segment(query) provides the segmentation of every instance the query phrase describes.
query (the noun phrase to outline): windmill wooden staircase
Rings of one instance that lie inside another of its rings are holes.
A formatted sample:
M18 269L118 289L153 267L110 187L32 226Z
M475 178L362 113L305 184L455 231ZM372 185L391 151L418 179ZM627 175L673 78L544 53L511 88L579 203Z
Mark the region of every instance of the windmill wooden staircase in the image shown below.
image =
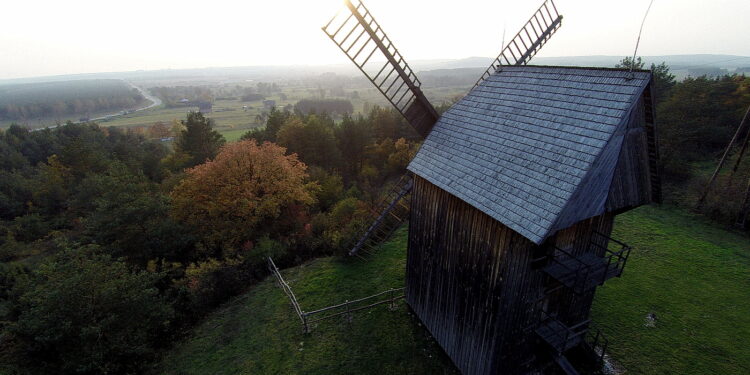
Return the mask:
M580 371L567 359L575 357L577 366L589 367L599 370L603 364L609 342L600 330L588 320L564 323L555 312L548 312L546 302L548 296L565 287L577 295L590 292L610 279L621 276L631 250L630 246L595 230L591 235L587 252L577 255L553 246L543 258L538 258L534 262L541 262L538 270L548 276L548 284L542 296L536 301L540 319L533 329L538 336L550 351L554 360L567 375L578 375Z
M372 223L364 230L361 236L355 237L357 240L352 242L349 247L349 256L355 255L364 258L362 254L372 254L376 247L381 243L389 238L393 233L404 221L408 219L410 210L409 204L411 198L410 194L413 186L413 178L409 172L401 177L399 181L392 187L378 205L372 211L372 218L368 222Z

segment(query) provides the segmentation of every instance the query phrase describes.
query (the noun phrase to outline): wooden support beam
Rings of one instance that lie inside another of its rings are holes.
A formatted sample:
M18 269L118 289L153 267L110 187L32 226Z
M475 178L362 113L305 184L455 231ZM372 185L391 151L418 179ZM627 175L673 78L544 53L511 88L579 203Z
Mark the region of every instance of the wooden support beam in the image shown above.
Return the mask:
M695 209L700 209L705 201L709 193L711 188L714 183L730 152L741 132L747 122L748 116L750 116L750 108L749 106L741 122L729 143L724 152L720 161L715 170L710 178L708 183L696 205Z

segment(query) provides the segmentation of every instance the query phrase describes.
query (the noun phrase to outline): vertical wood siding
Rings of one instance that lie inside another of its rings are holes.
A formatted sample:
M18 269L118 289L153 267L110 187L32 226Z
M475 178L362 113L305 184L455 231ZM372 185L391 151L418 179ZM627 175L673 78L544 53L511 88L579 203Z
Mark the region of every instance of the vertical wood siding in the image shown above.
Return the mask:
M499 371L507 372L534 358L530 348L533 331L528 329L539 319L533 308L544 280L544 275L531 267L535 244L483 213L421 178L416 176L412 199L407 269L406 300L463 374L493 374Z
M627 130L607 199L606 211L616 211L621 212L626 209L633 208L651 202L651 183L649 175L649 158L645 124L645 113L644 100L642 97L630 115Z
M533 363L541 347L534 331L539 319L539 301L545 301L546 309L556 312L563 323L573 325L588 318L594 292L578 295L564 288L545 296L543 292L556 286L532 261L551 249L553 245L580 255L591 250L590 242L594 230L610 235L614 215L608 214L585 220L559 232L540 247L478 210L416 175L412 196L406 277L406 301L463 374L521 373L526 370L524 365Z

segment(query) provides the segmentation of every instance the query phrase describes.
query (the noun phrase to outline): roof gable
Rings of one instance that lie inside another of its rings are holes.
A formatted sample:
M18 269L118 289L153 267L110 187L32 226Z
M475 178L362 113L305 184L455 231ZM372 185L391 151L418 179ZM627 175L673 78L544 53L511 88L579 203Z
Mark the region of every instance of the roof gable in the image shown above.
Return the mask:
M629 115L651 78L650 73L639 71L632 73L623 70L525 66L508 66L489 77L445 113L436 124L408 168L413 172L491 216L535 243L540 243L557 230L602 212L617 161Z

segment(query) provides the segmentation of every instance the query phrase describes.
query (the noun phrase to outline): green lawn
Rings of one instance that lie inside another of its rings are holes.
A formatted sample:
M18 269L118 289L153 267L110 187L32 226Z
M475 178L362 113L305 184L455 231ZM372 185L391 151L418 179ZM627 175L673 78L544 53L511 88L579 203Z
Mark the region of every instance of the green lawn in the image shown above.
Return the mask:
M234 129L230 130L227 130L219 132L223 135L227 142L229 142L238 141L242 136L243 135L249 131L249 129Z
M593 313L594 320L608 335L612 356L632 374L750 374L750 241L747 237L715 226L698 217L674 209L644 207L618 217L614 236L631 244L634 249L622 278L610 281L598 291ZM336 320L316 326L310 335L302 334L300 324L283 293L268 278L210 316L187 338L166 355L157 373L174 374L430 374L456 373L455 369L425 330L403 305L395 312L382 306L356 315L351 323ZM403 285L406 233L403 229L369 262L349 262L331 258L319 259L282 272L298 296L303 309L309 310ZM656 327L644 326L647 313L657 314Z
M170 374L446 374L457 374L450 361L401 301L396 311L391 311L384 305L355 314L350 324L340 317L321 323L307 335L303 334L300 322L282 291L268 278L245 294L229 302L198 327L187 340L177 345L164 359L157 373ZM296 294L303 309L309 311L349 299L367 296L394 287L403 286L404 280L406 230L400 230L391 242L382 247L377 257L367 262L322 258L282 272Z
M644 207L617 218L614 236L630 244L634 248L622 278L610 281L598 290L593 311L593 320L601 326L611 341L611 355L632 374L750 374L750 239L746 236L726 230L711 224L701 217L670 209ZM647 313L656 314L656 326L651 328L644 326Z

